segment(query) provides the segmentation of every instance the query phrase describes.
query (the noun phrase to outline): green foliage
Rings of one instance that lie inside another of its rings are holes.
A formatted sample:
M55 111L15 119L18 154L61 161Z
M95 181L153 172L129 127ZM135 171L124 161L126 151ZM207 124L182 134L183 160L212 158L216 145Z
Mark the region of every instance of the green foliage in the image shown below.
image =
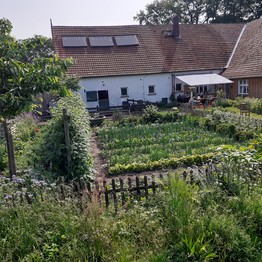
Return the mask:
M16 171L14 152L11 136L8 129L6 120L14 117L24 112L30 112L36 108L38 100L36 96L42 93L54 91L64 96L72 92L67 88L71 88L76 84L76 80L69 81L65 76L66 71L72 63L72 59L61 59L53 55L50 49L50 41L43 37L37 36L31 39L19 41L11 36L12 25L10 21L4 18L0 20L0 85L1 89L0 96L0 120L3 121L5 127L5 136L7 140L8 159L10 175L15 175Z
M43 37L35 37L35 38L22 41L18 41L10 36L12 25L7 19L1 19L0 22L1 31L0 40L0 81L1 91L0 98L1 110L0 115L6 119L16 116L25 111L29 112L32 108L32 104L36 103L35 95L46 91L59 90L64 92L66 89L65 84L58 79L64 77L65 72L72 63L70 59L63 60L40 51L42 47L44 50L48 40Z
M99 130L99 137L103 143L103 156L108 160L109 166L109 172L112 174L118 174L129 171L133 172L138 171L153 170L169 166L176 167L180 164L190 165L190 163L195 164L201 162L204 155L214 152L217 147L222 144L230 144L234 143L233 139L227 137L212 131L208 131L199 126L199 119L190 116L181 118L181 121L176 120L177 122L167 121L171 114L162 115L166 122L162 124L157 123L149 125L134 125L106 127ZM176 113L175 118L179 117ZM201 156L199 160L197 156Z
M204 23L237 23L255 20L261 17L261 2L257 0L241 1L224 1L202 0L198 1L194 0L184 0L180 1L172 0L155 0L151 3L146 5L145 10L140 10L133 19L137 21L141 24L170 24L174 15L177 14L183 23L189 23L193 24Z
M178 158L174 157L171 157L167 159L162 159L155 161L149 161L144 163L142 162L135 162L128 164L118 164L118 163L113 166L109 167L109 171L108 171L110 175L117 175L128 172L138 172L152 170L157 170L170 167L171 168L175 168L183 166L200 165L204 162L208 161L210 159L215 155L211 153L206 153L208 154L186 156Z
M247 104L247 105L251 112L258 114L262 114L262 99L260 98L253 98L247 97L243 98L241 97L237 97L235 101L234 107L240 108L240 105L243 103Z
M147 208L138 205L127 211L116 215L104 212L95 204L89 204L81 214L74 201L70 201L58 204L51 199L40 203L35 203L31 205L22 205L15 207L4 208L1 204L0 213L0 258L2 262L9 261L106 261L110 262L117 261L151 261L163 251L166 239L166 232L162 225L157 208Z
M7 152L5 144L6 143L4 139L2 138L0 138L0 171L4 171L7 167Z
M251 142L251 147L254 148L257 152L257 156L261 161L262 157L262 134L260 134L252 141Z
M236 115L228 112L223 112L219 110L215 110L202 119L201 123L209 130L213 130L226 135L233 138L237 141L246 141L255 137L255 135L261 131L262 123L254 119L250 118L246 118L236 117Z
M230 195L221 183L217 183L211 186L202 186L191 185L179 178L179 176L170 174L164 191L160 192L154 197L149 197L147 202L129 204L120 209L116 215L111 208L106 212L100 204L94 198L92 203L81 197L82 209L79 208L79 197L73 195L61 199L58 194L53 193L60 189L60 185L47 185L44 181L40 181L26 177L21 178L16 177L12 180L0 178L0 195L5 195L5 203L0 204L0 261L110 261L163 261L167 262L176 261L180 262L193 261L250 261L259 262L262 258L262 191L259 185L251 194L246 188L242 188L240 194ZM240 168L242 177L246 176L246 170L241 169L245 164L241 162L244 152L238 156L233 154L227 158L224 153L223 165L228 165L228 170L233 176L238 177ZM8 193L19 198L19 194L25 196L26 192L34 199L33 191L44 196L44 201L33 201L31 205L19 201L19 205L14 205L15 201L7 199Z
M91 166L92 164L90 152L90 134L89 115L85 107L85 105L80 96L75 94L70 97L66 97L59 100L56 107L51 110L52 118L46 127L42 132L42 135L40 139L40 146L37 154L39 158L37 159L38 165L41 165L44 170L51 172L54 177L63 176L70 180L82 177L90 179L92 178L91 171ZM70 135L71 145L72 165L71 170L68 170L67 157L67 152L65 142L63 114L63 108L67 108L70 115L70 125L69 129Z
M160 112L156 106L151 105L148 107L143 111L145 113L141 116L129 116L128 118L124 118L120 116L114 116L114 122L110 121L106 121L106 120L103 122L104 126L108 127L117 126L133 126L145 124L156 123L167 123L174 122L178 121L179 117L179 113L178 112L168 111L164 112Z
M16 117L12 122L12 126L11 128L14 142L14 146L16 159L17 168L21 171L32 167L33 166L32 153L32 148L37 136L37 133L41 131L40 127L37 125L39 124L37 119L31 114L27 113Z
M143 121L146 123L153 123L157 121L158 117L158 107L153 105L148 105L143 111Z

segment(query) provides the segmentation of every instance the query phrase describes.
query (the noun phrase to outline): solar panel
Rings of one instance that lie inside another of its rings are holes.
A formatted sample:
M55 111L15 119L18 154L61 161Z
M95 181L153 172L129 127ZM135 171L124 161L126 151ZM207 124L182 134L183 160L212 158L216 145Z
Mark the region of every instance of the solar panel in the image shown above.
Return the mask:
M109 47L114 46L113 40L111 36L96 36L92 37L89 37L90 45L92 47Z
M86 47L87 45L86 37L80 36L63 36L62 39L63 47Z
M115 36L115 39L117 46L128 46L139 45L139 42L136 35L122 35L118 36Z

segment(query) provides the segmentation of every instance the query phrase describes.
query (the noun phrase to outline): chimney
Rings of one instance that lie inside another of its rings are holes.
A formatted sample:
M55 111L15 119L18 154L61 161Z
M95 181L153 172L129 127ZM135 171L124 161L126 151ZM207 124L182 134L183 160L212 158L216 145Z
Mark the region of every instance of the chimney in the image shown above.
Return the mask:
M173 24L173 29L171 35L173 37L179 38L180 36L179 21L179 17L176 15L175 15L172 20Z

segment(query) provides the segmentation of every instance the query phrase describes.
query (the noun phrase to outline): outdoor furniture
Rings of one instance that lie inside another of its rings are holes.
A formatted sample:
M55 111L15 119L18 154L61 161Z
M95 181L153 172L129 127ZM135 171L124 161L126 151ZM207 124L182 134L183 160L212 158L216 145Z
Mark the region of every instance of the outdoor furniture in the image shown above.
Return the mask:
M240 115L246 116L250 116L250 110L248 104L244 103L241 103L240 106Z

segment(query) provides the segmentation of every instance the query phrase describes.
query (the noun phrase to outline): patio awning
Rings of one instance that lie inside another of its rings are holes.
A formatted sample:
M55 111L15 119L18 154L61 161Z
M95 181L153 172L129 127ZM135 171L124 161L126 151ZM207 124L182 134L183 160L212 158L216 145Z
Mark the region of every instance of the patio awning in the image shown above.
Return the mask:
M232 81L224 77L217 74L211 73L213 74L199 74L191 75L175 76L176 78L180 80L184 83L190 86L210 85L219 84L226 84L233 83Z

